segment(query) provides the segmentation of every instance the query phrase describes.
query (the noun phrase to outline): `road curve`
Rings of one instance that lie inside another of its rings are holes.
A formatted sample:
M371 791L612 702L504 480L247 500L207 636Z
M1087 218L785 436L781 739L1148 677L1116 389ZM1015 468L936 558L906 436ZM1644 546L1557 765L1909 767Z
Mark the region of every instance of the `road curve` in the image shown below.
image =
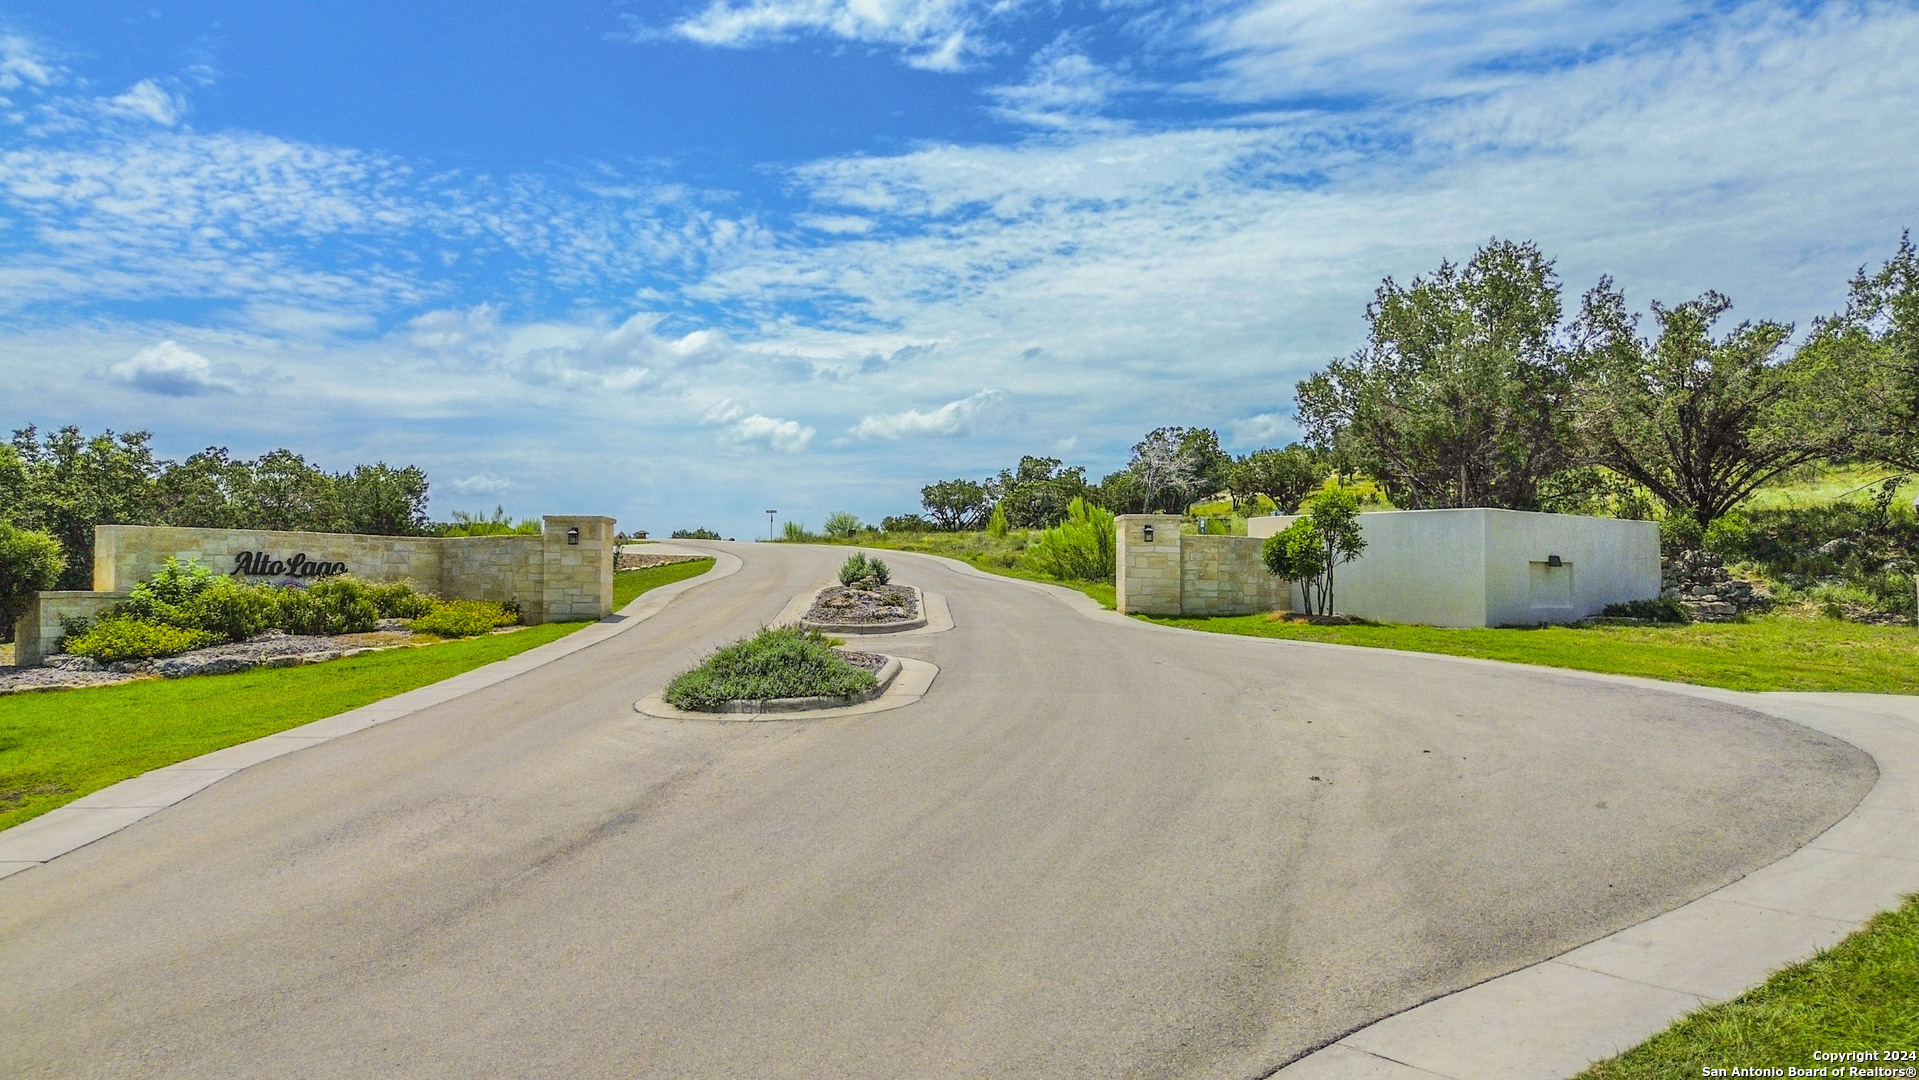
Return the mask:
M632 631L456 701L254 767L102 841L0 882L0 1074L12 1076L1256 1077L1375 1018L1543 959L1691 900L1791 852L1847 813L1875 781L1871 759L1839 740L1731 706L1534 670L1459 665L1401 652L1313 648L1088 620L1047 594L891 552L897 579L947 596L955 629L877 644L940 665L927 698L902 710L813 722L728 724L653 720L631 707L705 652L773 617L795 593L828 577L845 549L724 544L746 562L740 573L691 591Z

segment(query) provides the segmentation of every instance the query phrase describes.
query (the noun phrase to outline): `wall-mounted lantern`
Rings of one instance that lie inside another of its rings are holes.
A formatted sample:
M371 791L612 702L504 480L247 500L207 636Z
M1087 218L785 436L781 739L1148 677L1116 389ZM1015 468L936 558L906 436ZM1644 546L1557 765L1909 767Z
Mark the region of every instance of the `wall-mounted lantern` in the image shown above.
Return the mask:
M1552 553L1547 560L1548 567L1560 567L1564 566L1561 556Z
M577 527L569 527L566 532L567 544L578 546L580 538L580 529Z
M1149 523L1143 526L1143 536L1144 542L1150 543L1154 541L1154 525Z

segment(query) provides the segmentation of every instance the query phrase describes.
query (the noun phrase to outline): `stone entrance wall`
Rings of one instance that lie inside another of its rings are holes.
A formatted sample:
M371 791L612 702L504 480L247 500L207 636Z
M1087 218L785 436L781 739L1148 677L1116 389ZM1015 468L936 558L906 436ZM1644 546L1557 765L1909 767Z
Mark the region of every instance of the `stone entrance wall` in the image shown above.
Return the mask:
M1241 615L1284 608L1290 605L1289 584L1266 573L1261 556L1261 539L1245 536L1182 534L1178 515L1123 515L1117 518L1117 611L1158 615ZM1145 538L1150 526L1153 539Z
M95 527L94 591L40 593L16 628L16 663L37 663L60 637L62 618L92 617L162 566L168 557L192 561L252 583L297 584L310 582L339 565L355 577L378 582L407 581L419 589L451 599L479 599L517 602L526 623L602 618L611 613L615 518L596 516L546 516L542 534L436 538L279 531L104 525Z

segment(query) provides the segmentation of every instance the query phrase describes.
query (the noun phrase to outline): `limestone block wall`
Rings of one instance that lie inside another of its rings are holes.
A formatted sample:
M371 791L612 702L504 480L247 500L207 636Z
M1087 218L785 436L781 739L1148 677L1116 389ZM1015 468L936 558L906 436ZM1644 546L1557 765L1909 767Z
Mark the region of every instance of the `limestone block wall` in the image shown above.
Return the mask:
M297 555L309 563L344 562L348 572L363 579L384 582L405 580L424 591L442 593L441 557L449 539L287 531L212 529L159 526L99 525L95 530L94 591L121 592L152 576L170 557L198 562L219 574L235 573L239 557L246 552L264 552L284 568L291 568ZM314 580L288 572L262 574L242 573L242 579L253 583L289 584Z
M352 575L377 582L407 581L420 590L451 598L518 602L525 623L598 618L611 614L615 519L601 516L547 516L542 534L438 538L278 531L106 525L95 528L94 591L40 594L18 625L16 655L20 663L37 663L61 637L61 617L93 616L159 569L169 557L197 563L252 583L284 585L313 583L336 564Z
M602 618L612 613L612 589L615 553L613 518L598 516L545 516L543 545L542 621Z
M89 591L48 591L38 593L29 599L25 612L16 624L16 642L15 663L21 666L37 665L49 654L63 633L63 620L95 617L107 607L125 598L125 593L108 593Z
M544 547L541 536L514 534L506 535L444 538L440 558L440 594L446 598L519 603L524 622L535 624L544 621Z
M1261 559L1259 539L1240 536L1181 534L1179 515L1121 515L1117 520L1116 606L1120 612L1163 615L1220 615L1247 614L1286 606L1289 602L1286 585L1266 573ZM1147 525L1153 528L1153 540L1145 539Z
M1244 536L1194 534L1181 538L1181 578L1180 613L1203 616L1247 614L1291 607L1290 584L1266 572L1261 554L1262 539Z
M1174 515L1119 515L1116 520L1116 607L1119 612L1161 615L1181 614L1182 580L1180 518ZM1148 526L1153 530L1153 540L1145 539Z

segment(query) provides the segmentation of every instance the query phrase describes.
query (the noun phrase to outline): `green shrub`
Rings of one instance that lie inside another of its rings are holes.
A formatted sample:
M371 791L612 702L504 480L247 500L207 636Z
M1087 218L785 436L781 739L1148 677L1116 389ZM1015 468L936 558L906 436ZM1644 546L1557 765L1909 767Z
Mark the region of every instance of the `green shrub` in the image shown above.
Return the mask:
M848 697L872 690L878 684L874 675L840 658L822 634L789 626L761 630L758 634L720 649L699 666L675 678L662 693L666 701L678 709L713 711L728 701L814 696Z
M105 663L167 656L220 643L219 636L210 632L147 622L129 618L103 618L78 635L70 636L65 643L66 651Z
M1704 535L1697 521L1688 514L1681 512L1672 514L1659 521L1659 530L1662 553L1669 557L1688 550L1698 550L1702 544Z
M165 617L147 620L180 628L207 631L226 641L244 640L278 625L280 618L280 594L286 590L272 587L247 585L229 578L216 578L210 585L179 605L166 607Z
M922 533L932 531L934 526L918 513L883 517L880 528L887 533Z
M828 516L823 527L826 535L831 538L842 539L850 537L860 532L864 526L859 517L847 511L836 511Z
M440 602L428 613L409 622L408 629L416 632L433 634L443 637L463 637L484 634L498 627L513 625L519 621L518 612L498 603L488 601L456 600Z
M363 582L328 578L303 588L287 588L279 597L278 626L291 634L330 635L371 631L380 617L379 610L365 594L367 587Z
M368 584L363 595L374 605L381 618L416 619L427 615L435 609L437 600L430 595L418 592L408 582L396 582L385 584Z
M782 539L789 542L806 542L818 539L815 535L809 532L803 523L789 519L782 527Z
M10 640L17 620L23 613L32 594L54 588L65 568L65 559L57 539L45 533L22 529L0 522L0 640Z
M1116 573L1115 550L1116 536L1114 515L1105 509L1087 504L1084 499L1074 498L1068 505L1067 519L1058 526L1044 531L1027 552L1027 559L1041 572L1062 580L1114 582Z
M884 585L890 583L890 568L879 558L856 552L843 563L839 571L839 581L844 586L852 586L859 583L869 581L873 584Z
M133 586L126 600L116 606L118 614L153 623L183 626L184 618L179 609L213 586L219 578L208 568L191 560L184 562L171 556L151 577Z
M1644 599L1607 605L1602 610L1602 615L1611 618L1628 618L1667 623L1687 623L1691 621L1690 615L1678 600L1664 596L1652 599Z
M704 528L696 528L692 529L676 529L671 534L672 539L695 539L718 540L722 539L718 533L712 530Z

